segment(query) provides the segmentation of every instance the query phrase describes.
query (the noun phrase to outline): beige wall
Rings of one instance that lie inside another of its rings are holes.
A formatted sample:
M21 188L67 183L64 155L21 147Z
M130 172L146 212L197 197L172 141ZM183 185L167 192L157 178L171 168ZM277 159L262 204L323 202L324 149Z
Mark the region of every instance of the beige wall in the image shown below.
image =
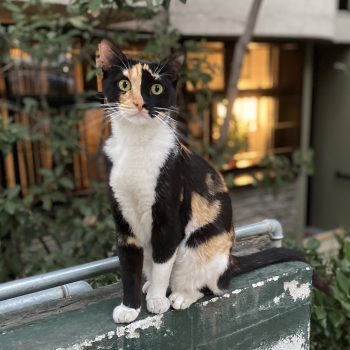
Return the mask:
M266 37L314 39L337 41L337 35L350 42L350 15L343 15L339 23L339 14L337 8L338 0L264 0L260 12L255 32L256 37ZM188 0L186 6L179 1L172 1L170 19L172 24L184 35L215 36L237 36L241 33L251 5L253 0Z
M336 20L335 27L335 41L338 43L350 43L350 12L345 11L341 11L338 15Z

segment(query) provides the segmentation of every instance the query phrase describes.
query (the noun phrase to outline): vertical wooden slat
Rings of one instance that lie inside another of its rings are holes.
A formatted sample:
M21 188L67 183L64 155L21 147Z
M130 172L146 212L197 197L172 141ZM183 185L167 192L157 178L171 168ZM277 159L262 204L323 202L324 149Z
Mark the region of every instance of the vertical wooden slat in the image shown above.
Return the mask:
M11 153L4 157L4 158L6 185L10 188L15 186L16 184L15 171L14 162L14 158L12 153ZM4 99L1 104L0 102L1 113L3 121L3 125L5 128L8 126L9 120L8 109L7 104ZM0 93L4 96L2 97L6 98L5 91L5 83L3 74L0 70Z
M25 158L27 166L27 173L30 186L31 185L35 184L35 171L33 155L33 150L32 143L30 140L26 140L25 142L24 140L24 148ZM30 133L30 124L28 115L24 113L21 114L22 123L29 131Z
M81 184L83 188L88 188L90 184L88 176L87 166L86 145L86 141L84 135L84 120L79 126L80 139L80 143L82 150L80 154L80 166ZM77 62L74 66L75 89L77 94L82 94L84 91L84 83L83 68L81 62ZM73 53L74 55L78 56L80 52L80 48L76 48Z
M43 138L42 142L40 143L41 149L41 155L40 153L41 163L42 167L48 169L52 169L52 158L51 147L49 137L49 116L45 114L41 111L39 115L40 116L41 124L42 128Z
M103 76L100 74L98 74L97 77L97 91L98 93L102 93L102 80ZM99 45L97 50L96 51L96 67L99 67L100 65L100 45Z
M12 153L8 153L10 154L6 155L4 160L5 164L5 171L7 187L11 188L15 186L16 185L15 168L14 162L14 158ZM8 111L7 108L7 104L4 102L1 107L2 114L4 126L5 128L8 127L9 121Z
M20 185L21 185L23 195L26 195L28 191L28 186L27 173L25 163L25 158L23 141L17 141L17 157L19 172ZM20 116L20 115L16 113L15 118L16 123L21 123Z

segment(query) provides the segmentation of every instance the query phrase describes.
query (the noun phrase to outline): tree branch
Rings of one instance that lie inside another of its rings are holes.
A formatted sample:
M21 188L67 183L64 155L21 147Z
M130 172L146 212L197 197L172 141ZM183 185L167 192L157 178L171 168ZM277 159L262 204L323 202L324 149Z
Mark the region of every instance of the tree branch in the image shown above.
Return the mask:
M242 34L239 38L235 46L234 54L231 63L231 69L227 88L226 95L228 103L225 120L220 130L220 138L217 145L219 149L224 147L227 142L230 121L232 120L233 116L232 110L235 100L238 95L238 83L240 76L241 68L248 43L251 41L252 36L255 26L260 7L263 0L253 0L253 1L247 20L246 25Z

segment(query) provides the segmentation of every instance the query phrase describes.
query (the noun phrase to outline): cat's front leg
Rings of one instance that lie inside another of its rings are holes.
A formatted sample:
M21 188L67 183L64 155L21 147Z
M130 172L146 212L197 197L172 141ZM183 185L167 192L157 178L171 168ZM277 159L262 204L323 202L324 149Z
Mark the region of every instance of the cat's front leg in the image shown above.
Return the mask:
M143 252L141 248L133 244L119 246L119 256L123 289L123 302L113 310L113 318L116 323L128 323L134 321L140 313L141 307L141 282L142 274Z
M146 298L148 311L155 313L165 313L170 307L170 302L166 295L172 270L176 257L177 248L180 241L180 236L177 229L174 225L163 225L161 226L154 226L151 239L152 247L152 260L153 260L151 272L151 279L150 277Z
M163 263L159 263L153 262L153 265L151 279L149 282L146 299L147 303L147 307L148 311L157 314L166 312L170 307L170 302L166 295L169 284L170 277L173 266L176 256L175 252L170 259Z

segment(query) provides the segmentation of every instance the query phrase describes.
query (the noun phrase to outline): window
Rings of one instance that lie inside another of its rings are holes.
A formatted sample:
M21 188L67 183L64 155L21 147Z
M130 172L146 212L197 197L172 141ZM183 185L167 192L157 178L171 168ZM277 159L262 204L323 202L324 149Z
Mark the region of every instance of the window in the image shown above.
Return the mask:
M237 134L245 140L243 149L233 156L233 159L224 166L225 169L247 168L257 165L267 154L280 154L289 155L299 145L299 125L301 102L302 49L296 44L279 44L251 43L249 47L242 66L241 77L238 84L239 96L236 100L233 109L234 119L229 126L230 134ZM223 123L225 118L227 101L224 99L213 104L213 119L211 136L214 142L220 138L220 127Z
M212 79L208 84L209 88L214 91L219 91L224 89L224 43L220 42L206 42L200 44L200 51L193 52L189 51L187 54L187 64L192 70L196 64L200 68L201 72L206 73L210 75ZM198 86L194 87L190 82L187 82L186 87L188 91L194 91L195 88L200 88L203 86Z

